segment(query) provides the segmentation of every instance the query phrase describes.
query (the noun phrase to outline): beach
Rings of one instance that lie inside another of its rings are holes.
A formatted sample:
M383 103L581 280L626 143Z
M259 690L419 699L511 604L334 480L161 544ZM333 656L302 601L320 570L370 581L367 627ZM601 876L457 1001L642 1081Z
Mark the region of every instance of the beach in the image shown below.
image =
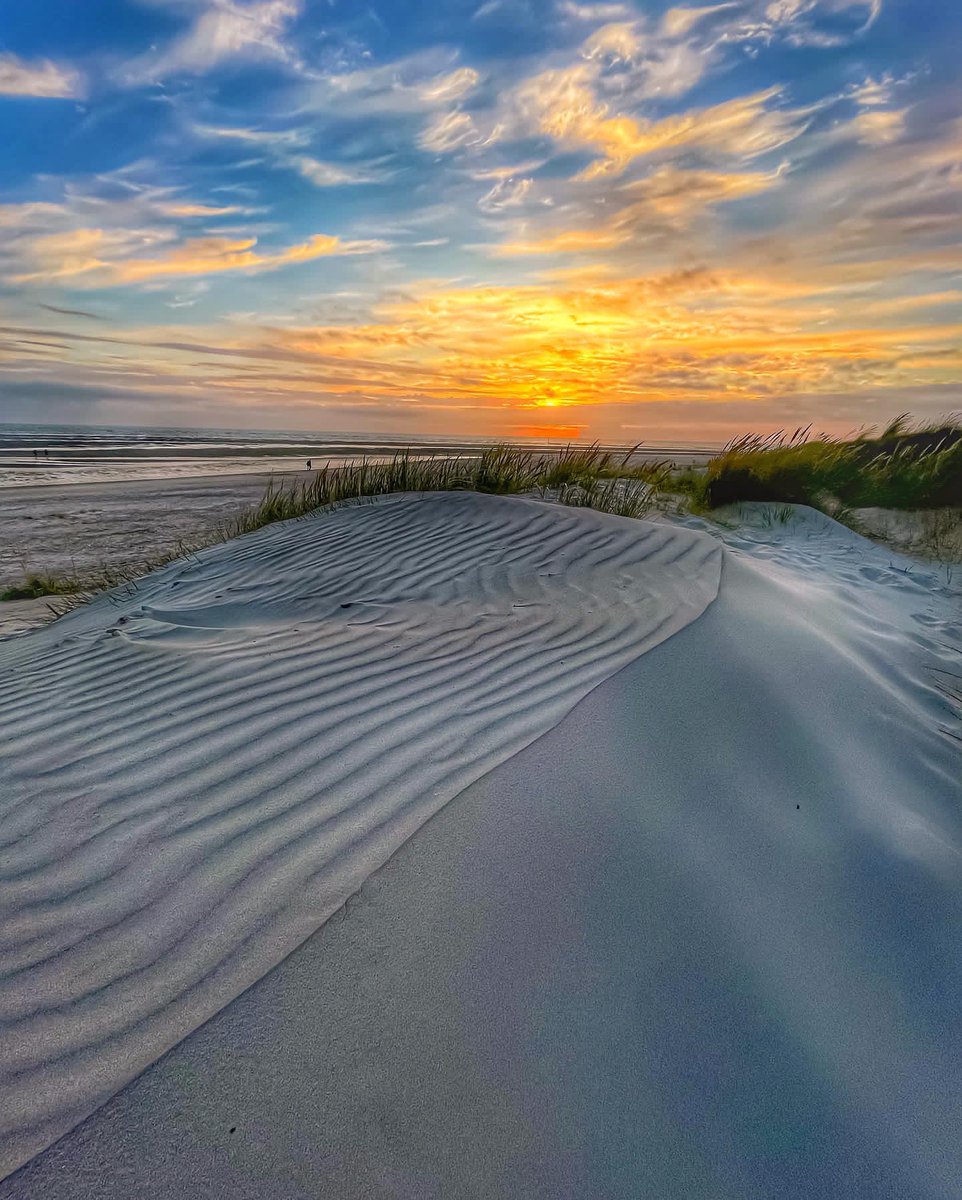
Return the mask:
M0 546L0 589L18 583L31 571L73 576L94 573L101 567L155 559L183 543L188 545L235 518L245 508L257 504L271 480L299 479L302 472L281 474L259 472L245 475L203 476L187 478L0 488L0 519L5 533Z
M454 493L386 497L248 535L157 571L131 596L99 599L50 626L0 646L9 791L5 800L2 1126L3 1196L631 1196L957 1197L962 1072L945 1048L959 1038L957 939L962 930L958 721L936 682L959 661L958 593L938 577L805 508L773 522L762 505L710 533L701 519L639 521L521 498Z

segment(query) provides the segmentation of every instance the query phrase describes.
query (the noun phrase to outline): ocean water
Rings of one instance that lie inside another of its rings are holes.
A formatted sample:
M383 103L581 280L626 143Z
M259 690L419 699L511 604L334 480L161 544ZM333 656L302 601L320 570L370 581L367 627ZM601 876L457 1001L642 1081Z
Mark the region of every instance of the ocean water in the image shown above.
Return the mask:
M437 435L401 436L342 433L326 434L293 431L10 424L0 424L0 488L49 485L217 476L304 470L308 459L316 466L341 464L363 458L386 459L402 449L425 455L476 451L503 439L454 437ZM646 455L661 457L671 455L694 462L711 452L707 448L681 445L644 448ZM516 439L519 444L538 449L557 449L567 441L548 442Z

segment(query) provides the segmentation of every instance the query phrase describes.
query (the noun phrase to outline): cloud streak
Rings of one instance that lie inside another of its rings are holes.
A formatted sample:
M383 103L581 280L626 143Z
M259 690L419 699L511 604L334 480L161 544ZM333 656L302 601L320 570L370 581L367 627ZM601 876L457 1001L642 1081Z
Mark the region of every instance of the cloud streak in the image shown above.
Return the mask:
M83 96L85 89L84 77L72 68L58 64L48 59L31 61L24 60L10 53L0 53L0 96L29 97L51 99L77 99Z
M187 29L158 54L150 53L128 64L121 73L122 79L132 83L142 79L159 80L180 74L204 74L232 60L267 58L293 64L296 58L285 40L286 29L302 10L300 0L200 0L195 7L200 10Z
M130 243L99 229L79 229L67 234L46 235L35 239L28 250L36 268L9 277L11 283L22 285L59 282L86 289L141 284L158 280L214 275L236 271L255 273L270 271L324 257L373 253L386 247L384 243L372 240L342 240L334 236L315 234L303 242L272 251L258 251L256 238L233 239L214 237L190 239L153 256L129 255Z

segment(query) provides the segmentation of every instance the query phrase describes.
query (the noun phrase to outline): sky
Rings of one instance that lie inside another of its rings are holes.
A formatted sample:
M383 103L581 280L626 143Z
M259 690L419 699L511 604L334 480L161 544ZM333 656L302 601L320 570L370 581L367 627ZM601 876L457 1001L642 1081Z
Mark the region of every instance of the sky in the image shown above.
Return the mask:
M405 0L5 0L0 22L0 420L640 440L714 441L742 432L809 425L837 434L885 422L905 410L927 420L962 409L962 88L962 6L947 0L730 0L693 8L656 1L582 3L572 0Z

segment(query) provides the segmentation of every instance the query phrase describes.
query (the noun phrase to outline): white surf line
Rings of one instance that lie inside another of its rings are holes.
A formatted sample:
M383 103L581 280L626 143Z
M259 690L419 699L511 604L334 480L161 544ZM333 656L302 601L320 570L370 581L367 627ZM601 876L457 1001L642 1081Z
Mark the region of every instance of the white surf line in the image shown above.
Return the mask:
M471 782L546 732L600 682L698 617L718 593L722 551L716 540L692 531L524 500L456 493L400 496L266 529L159 570L120 602L103 597L47 628L0 647L0 1174L8 1173L50 1143L280 961L315 930L435 812Z

